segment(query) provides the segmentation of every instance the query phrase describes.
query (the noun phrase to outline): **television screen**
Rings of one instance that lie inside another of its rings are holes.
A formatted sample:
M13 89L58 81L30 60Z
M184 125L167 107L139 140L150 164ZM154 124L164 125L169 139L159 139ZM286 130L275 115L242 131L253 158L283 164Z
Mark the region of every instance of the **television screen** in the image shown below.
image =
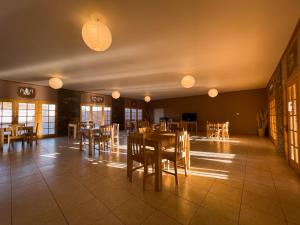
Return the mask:
M182 120L185 121L197 121L197 113L182 113Z

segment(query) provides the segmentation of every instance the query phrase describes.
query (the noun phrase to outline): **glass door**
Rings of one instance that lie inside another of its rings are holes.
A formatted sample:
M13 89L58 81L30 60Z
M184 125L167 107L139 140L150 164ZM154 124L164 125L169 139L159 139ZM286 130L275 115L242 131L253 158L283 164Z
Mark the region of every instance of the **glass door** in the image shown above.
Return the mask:
M296 82L288 86L287 94L287 98L288 102L287 103L288 127L288 153L290 165L299 172L299 156L298 135L298 123L297 118L298 114L297 109L297 87Z

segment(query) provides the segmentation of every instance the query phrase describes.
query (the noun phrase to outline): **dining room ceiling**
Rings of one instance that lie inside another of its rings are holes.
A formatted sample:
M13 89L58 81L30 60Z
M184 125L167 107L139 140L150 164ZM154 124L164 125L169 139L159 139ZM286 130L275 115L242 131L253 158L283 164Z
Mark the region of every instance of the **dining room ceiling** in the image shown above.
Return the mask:
M216 88L221 92L244 90L265 87L286 47L300 16L300 0L217 0L162 0L145 1L141 0L62 0L15 0L17 1L5 0L1 2L0 25L0 79L43 85L48 85L48 77L57 76L63 79L65 89L96 92L94 93L111 94L112 90L120 90L121 96L142 99L149 94L153 100L160 99L205 94L209 88ZM106 52L95 52L87 47L81 38L81 28L91 15L97 13L112 31L112 45ZM182 88L180 84L181 78L189 74L196 78L196 85L189 89Z

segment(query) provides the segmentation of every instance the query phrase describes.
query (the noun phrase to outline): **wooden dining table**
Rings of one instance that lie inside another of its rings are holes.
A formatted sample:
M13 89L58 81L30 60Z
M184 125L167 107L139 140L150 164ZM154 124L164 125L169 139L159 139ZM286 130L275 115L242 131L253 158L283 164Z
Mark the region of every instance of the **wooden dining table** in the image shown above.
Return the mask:
M94 134L99 133L99 128L93 128L92 126L88 126L83 128L82 129L81 127L79 136L80 138L80 151L83 151L83 136L86 136L88 140L88 148L89 156L92 156L93 152L93 146ZM114 146L114 132L112 128L110 133L111 137L111 146Z
M23 130L28 136L30 140L30 144L32 145L33 137L33 129L35 129L31 126L25 127L26 126L21 126L17 129L19 130ZM3 150L4 143L5 137L5 133L8 132L9 132L9 128L0 128L0 150Z
M168 148L176 146L175 145L175 140L176 134L174 133L166 132L163 132L159 133L153 133L145 134L145 145L150 147L154 147L155 151L155 190L157 191L161 191L162 189L162 152L164 148ZM190 169L190 156L189 152L190 148L190 143L189 141L188 142L187 147L185 151L186 157L185 157L187 168ZM188 139L189 140L189 136L188 134Z

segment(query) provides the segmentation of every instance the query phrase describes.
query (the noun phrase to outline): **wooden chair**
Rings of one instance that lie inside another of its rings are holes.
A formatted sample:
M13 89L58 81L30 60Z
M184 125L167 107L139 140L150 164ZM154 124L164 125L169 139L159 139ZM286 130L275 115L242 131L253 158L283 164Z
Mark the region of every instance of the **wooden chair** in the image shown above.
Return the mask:
M36 144L37 146L38 140L38 135L39 123L36 124L36 129L33 131L32 136L32 137Z
M119 145L119 124L117 123L113 123L112 128L113 141L114 143L116 139L117 145L118 147Z
M145 190L146 182L146 178L155 174L153 172L149 174L148 171L148 165L153 165L155 160L155 151L147 150L146 151L145 144L145 140L143 134L134 133L130 133L128 137L127 145L128 149L127 154L127 175L131 183L132 181L132 175L133 171L136 171L137 169L144 168L143 183L143 190ZM140 163L139 164L139 166L134 167L134 162Z
M167 129L166 121L160 121L160 130L162 131L166 131Z
M9 133L7 140L8 140L8 145L10 149L10 145L14 145L14 142L18 140L21 140L22 141L22 145L24 145L24 141L26 138L25 134L24 133L23 129L18 129L18 127L11 127L7 128L7 130Z
M225 122L224 131L224 136L225 138L229 138L229 122L227 122L229 121Z
M168 131L175 132L179 131L180 127L180 123L178 122L169 122L168 125Z
M188 135L186 131L181 131L176 133L175 146L175 147L170 149L166 149L163 151L162 152L162 159L164 159L173 162L174 166L174 170L175 172L173 173L167 170L163 170L163 172L170 174L175 176L175 181L177 186L178 184L177 167L183 167L185 171L185 176L187 176L187 167L186 160L185 156L186 156L185 152L187 147L188 141ZM183 165L183 166L177 163L181 161Z
M144 134L151 133L152 132L151 128L147 127L141 127L140 129L139 127L139 132L140 134Z
M94 129L94 149L96 149L96 147L95 146L98 145L100 150L102 144L103 146L103 150L108 149L109 145L110 143L111 145L111 141L112 135L111 137L112 127L109 125L105 126L101 126L99 129L95 130ZM112 148L112 145L111 146Z

